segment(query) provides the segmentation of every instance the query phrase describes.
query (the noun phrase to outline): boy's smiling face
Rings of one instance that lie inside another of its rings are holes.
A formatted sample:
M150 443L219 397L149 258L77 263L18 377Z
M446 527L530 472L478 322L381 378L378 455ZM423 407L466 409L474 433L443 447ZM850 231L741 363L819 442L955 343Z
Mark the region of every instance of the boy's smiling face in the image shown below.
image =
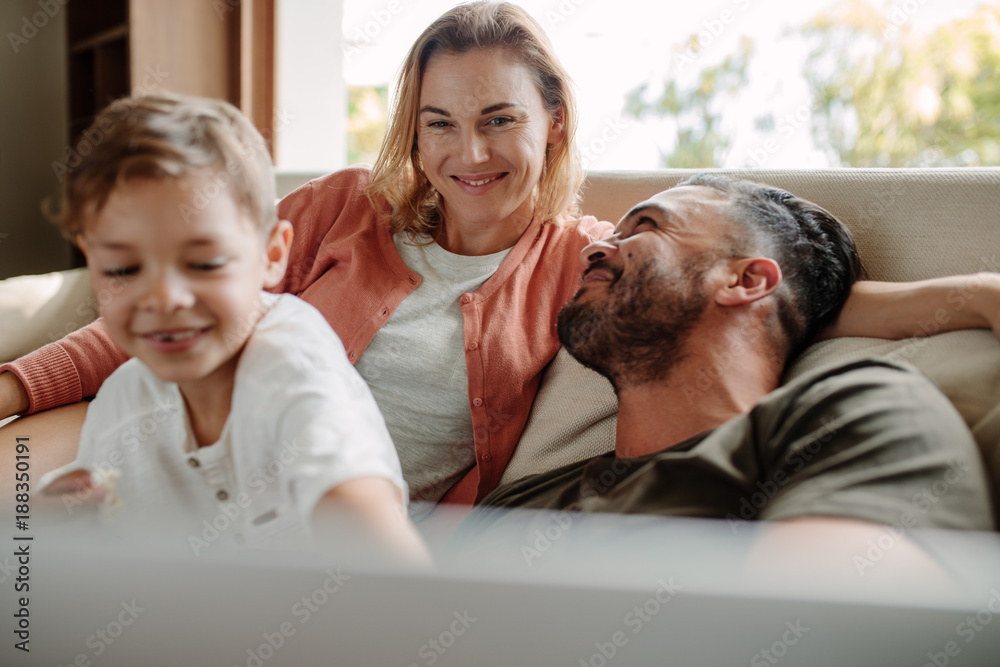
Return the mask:
M142 360L160 379L180 384L182 391L221 381L220 388L231 385L239 354L260 316L260 289L276 285L284 274L291 234L290 224L282 221L267 239L226 190L220 190L210 181L210 172L204 171L177 178L133 179L113 190L102 210L85 221L78 241L87 258L91 284L110 335L124 351Z

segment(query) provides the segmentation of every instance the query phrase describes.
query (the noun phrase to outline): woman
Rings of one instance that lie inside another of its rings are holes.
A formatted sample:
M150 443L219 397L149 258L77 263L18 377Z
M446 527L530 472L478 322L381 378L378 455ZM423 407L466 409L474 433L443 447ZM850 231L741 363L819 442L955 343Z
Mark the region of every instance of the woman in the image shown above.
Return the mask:
M554 325L559 308L573 295L579 281L579 252L591 242L611 233L611 224L578 215L577 192L584 176L573 144L577 118L568 75L557 61L540 26L522 9L505 3L482 2L455 7L429 26L413 46L403 66L386 137L374 168L349 168L304 185L282 201L278 213L296 227L288 274L279 290L299 295L323 312L375 394L394 439L414 503L475 503L498 483L524 426L544 368L559 349ZM6 367L0 375L0 416L32 412L77 401L96 392L101 382L124 359L97 322ZM940 281L918 287L863 282L845 309L835 334L903 337L944 302L950 283ZM49 461L33 461L37 474L73 455L84 409L79 407L18 421L18 434L36 432ZM953 327L986 326L986 320L970 309Z

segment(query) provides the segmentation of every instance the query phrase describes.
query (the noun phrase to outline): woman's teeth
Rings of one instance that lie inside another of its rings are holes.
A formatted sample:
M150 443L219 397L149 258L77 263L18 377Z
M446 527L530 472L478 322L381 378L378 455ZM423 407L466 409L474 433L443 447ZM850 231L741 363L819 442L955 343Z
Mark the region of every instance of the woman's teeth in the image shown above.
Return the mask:
M481 180L473 181L463 179L459 179L469 184L475 186L480 186L495 180L500 177L496 176L498 177L493 177Z

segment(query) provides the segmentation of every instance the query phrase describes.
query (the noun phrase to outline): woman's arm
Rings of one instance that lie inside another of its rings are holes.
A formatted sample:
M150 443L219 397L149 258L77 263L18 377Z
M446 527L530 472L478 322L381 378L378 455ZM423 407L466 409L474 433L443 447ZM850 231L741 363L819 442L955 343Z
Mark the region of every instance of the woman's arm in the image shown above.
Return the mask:
M982 272L971 274L900 283L868 281L856 282L849 298L836 321L819 334L818 340L840 337L856 336L899 339L973 328L991 329L1000 339L1000 273Z
M113 342L102 321L98 320L9 364L0 367L0 419L16 414L30 414L51 408L76 403L86 397L95 395L104 380L129 357Z
M28 410L29 404L28 394L26 390L18 377L10 372L0 373L0 419L4 419L11 416L22 413Z

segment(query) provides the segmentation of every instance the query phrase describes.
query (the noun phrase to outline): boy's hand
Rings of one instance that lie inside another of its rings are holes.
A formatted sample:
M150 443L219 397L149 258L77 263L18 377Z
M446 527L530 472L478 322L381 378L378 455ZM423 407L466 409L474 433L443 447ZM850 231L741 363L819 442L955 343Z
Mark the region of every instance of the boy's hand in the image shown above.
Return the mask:
M95 479L93 474L86 470L77 470L60 476L45 487L42 491L42 495L53 496L62 496L68 494L74 495L85 503L97 503L104 499L107 493L106 487Z

